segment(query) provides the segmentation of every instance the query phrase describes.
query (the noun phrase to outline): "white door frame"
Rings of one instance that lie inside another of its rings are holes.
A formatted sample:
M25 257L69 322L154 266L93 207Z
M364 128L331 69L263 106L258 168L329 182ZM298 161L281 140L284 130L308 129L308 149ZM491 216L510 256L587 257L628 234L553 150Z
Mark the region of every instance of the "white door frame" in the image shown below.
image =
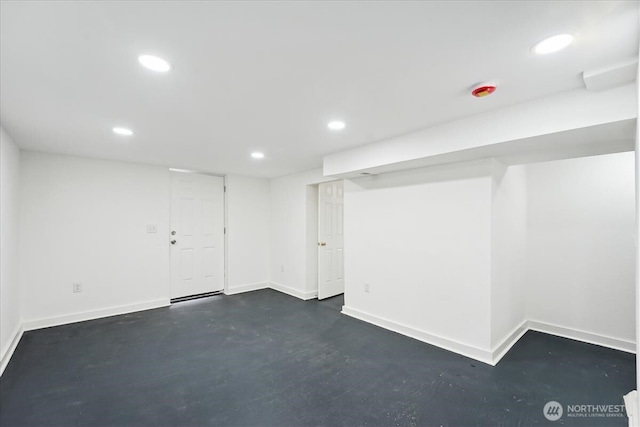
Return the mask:
M223 197L224 237L224 247L223 251L224 263L223 294L227 294L228 290L229 290L228 285L228 233L229 226L228 225L228 208L227 181L225 175L215 175L223 177Z
M318 294L318 213L319 205L318 194L319 184L306 185L306 291L314 293L313 298L317 298Z
M636 295L635 296L636 326L636 381L637 401L635 417L637 418L633 422L640 427L640 252L638 248L638 239L640 239L640 120L637 120L636 126L635 145L634 155L635 157L635 194L636 198L635 203L635 265L636 269L635 286ZM640 111L640 68L637 69L636 86L637 98L636 102L638 110ZM640 23L640 14L638 18Z

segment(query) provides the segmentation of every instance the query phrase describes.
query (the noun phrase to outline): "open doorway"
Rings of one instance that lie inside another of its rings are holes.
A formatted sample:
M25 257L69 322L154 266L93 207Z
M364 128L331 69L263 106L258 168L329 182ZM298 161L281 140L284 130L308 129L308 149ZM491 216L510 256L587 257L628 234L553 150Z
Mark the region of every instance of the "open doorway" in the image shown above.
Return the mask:
M306 192L306 291L314 293L317 298L328 304L337 305L341 309L344 304L344 292L345 288L344 265L344 180L307 185ZM339 246L339 251L333 254L333 257L327 258L327 250L334 250ZM321 271L320 265L326 270Z

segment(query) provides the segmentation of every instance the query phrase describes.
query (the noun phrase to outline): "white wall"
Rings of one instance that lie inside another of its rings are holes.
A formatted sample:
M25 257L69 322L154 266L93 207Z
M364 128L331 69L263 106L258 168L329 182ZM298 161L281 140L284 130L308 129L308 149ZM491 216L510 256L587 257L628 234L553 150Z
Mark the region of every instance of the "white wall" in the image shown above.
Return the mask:
M491 339L493 348L504 342L513 332L524 323L526 312L525 307L526 299L525 295L526 229L526 175L525 166L512 166L508 167L494 160L493 165L492 223L491 292Z
M314 286L307 268L310 258L309 251L312 246L316 252L317 235L312 237L312 233L307 227L308 221L312 221L317 212L312 212L314 203L308 198L313 197L313 191L309 191L307 187L316 184L333 180L323 176L320 168L271 180L271 278L272 286L277 289L305 299L313 298L317 292L317 284Z
M468 162L361 178L345 182L346 312L385 326L488 362L492 351L526 317L544 323L634 342L633 226L634 222L633 153L628 153L506 168L495 161ZM59 319L61 323L88 312L123 308L122 312L169 302L169 172L165 168L39 153L24 152L20 161L20 260L22 320L34 326ZM228 253L228 285L231 291L270 285L301 298L313 298L317 279L312 256L317 251L314 227L317 220L317 184L332 179L323 177L320 169L269 180L227 176ZM5 198L15 194L15 180L4 178L9 169L15 178L18 152L5 156L8 138L3 134L2 156L3 330L6 302L5 244L16 240L5 238L5 221L12 221ZM83 282L83 293L71 293L73 282ZM146 224L157 224L158 234L146 234ZM370 283L371 293L364 293L363 282ZM13 169L4 166L13 157Z
M91 317L167 305L170 297L169 245L170 207L170 173L168 168L24 151L21 166L21 218L20 268L23 293L22 303L23 321L30 327L81 320ZM226 177L227 241L227 284L229 293L267 287L269 282L270 216L270 185L269 180L232 175ZM72 293L72 283L82 282L83 292ZM157 233L147 233L145 227L150 224L157 225Z
M227 222L227 293L257 288L268 287L270 260L269 254L270 248L270 183L268 179L253 178L235 175L228 175L225 179L227 190L226 196Z
M414 336L474 356L477 348L483 353L490 351L490 289L492 162L487 160L399 172L345 181L345 312L379 324L387 322L395 324L391 329L409 328ZM370 294L364 291L364 282L370 283Z
M636 238L635 255L636 281L635 286L636 298L635 296L636 326L636 373L637 409L634 422L638 421L640 417L640 387L640 350L640 251L638 248L638 240L640 237L640 146L640 120L636 120L636 127L635 150L634 154L635 158L635 194L636 200L635 209L636 207L635 216L636 221L635 234ZM638 67L635 86L636 90L636 107L638 112L640 112L640 67ZM640 45L639 47L639 59L640 57Z
M40 319L50 319L43 324L50 324L52 319L58 318L62 322L70 321L79 313L113 309L119 307L124 311L169 303L169 227L170 176L167 168L31 152L23 152L21 162L21 222L20 265L23 321L36 327ZM80 293L72 293L72 285L81 281L84 290ZM157 233L149 235L146 231L147 224L157 224Z
M8 360L7 356L13 341L19 331L20 325L20 299L18 257L19 240L19 188L20 152L18 148L6 132L0 127L0 282L0 360L3 366Z
M528 327L627 350L633 347L635 340L634 259L634 153L623 153L509 167L494 160L453 164L386 174L347 181L345 188L345 219L346 273L345 313L489 363L495 363ZM364 283L369 283L371 292L364 292Z
M527 165L528 218L527 255L527 317L532 320L631 342L635 342L635 309L634 288L635 260L634 225L635 219L634 152Z

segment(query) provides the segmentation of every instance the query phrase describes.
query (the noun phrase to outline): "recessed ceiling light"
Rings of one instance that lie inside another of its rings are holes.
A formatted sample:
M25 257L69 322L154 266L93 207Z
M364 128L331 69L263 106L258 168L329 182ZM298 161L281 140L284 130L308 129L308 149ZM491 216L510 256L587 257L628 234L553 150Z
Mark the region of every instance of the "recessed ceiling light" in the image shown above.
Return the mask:
M259 152L253 152L250 156L256 159L261 159L265 157L263 153Z
M127 128L121 127L114 127L113 130L114 133L120 135L125 136L129 136L133 135L133 131Z
M340 121L332 121L327 124L328 128L332 130L340 130L344 129L346 125L344 122Z
M145 67L151 70L158 72L168 72L171 68L170 64L165 60L161 58L155 56L149 55L142 55L138 57L139 63Z
M543 40L534 45L533 50L536 54L542 55L551 53L556 52L565 48L571 44L573 40L573 36L570 34L559 34L561 35L556 35Z

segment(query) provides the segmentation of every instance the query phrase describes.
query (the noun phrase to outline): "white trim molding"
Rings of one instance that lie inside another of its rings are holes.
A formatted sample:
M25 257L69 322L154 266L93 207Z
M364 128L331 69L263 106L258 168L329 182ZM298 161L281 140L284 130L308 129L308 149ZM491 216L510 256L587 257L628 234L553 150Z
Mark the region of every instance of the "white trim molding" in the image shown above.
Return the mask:
M528 322L524 321L521 325L515 328L510 334L505 337L501 343L494 347L492 354L492 361L491 365L495 366L523 336L529 330L527 326Z
M223 292L226 295L234 295L247 292L264 289L268 289L270 286L270 282L261 282L259 283L255 283L237 286L231 287Z
M312 299L317 298L317 291L305 292L274 282L270 282L270 288L277 291L290 295L303 300L308 300Z
M437 336L415 328L370 314L343 305L342 313L355 318L398 333L427 343L468 357L490 365L494 365L492 352L476 347L461 343L457 341Z
M129 313L164 307L168 307L171 302L167 299L157 300L108 308L66 315L27 321L23 322L23 329L27 331L39 329L73 323L80 322Z
M343 306L342 313L355 318L418 340L490 365L495 366L524 335L530 330L597 345L631 353L635 353L635 343L616 338L591 333L530 320L525 321L504 338L502 342L496 346L491 351L461 343L457 341L439 336L393 321L349 307Z
M530 320L526 323L528 329L575 340L623 351L636 354L636 344L632 342L621 339L592 333L580 330L545 323L537 321Z
M461 343L455 340L439 336L396 322L349 307L343 306L342 313L349 316L458 354L494 366L499 362L527 331L531 330L610 348L635 354L635 343L617 338L610 337L536 321L528 320L517 327L498 345L494 347L491 351ZM24 332L39 329L141 311L170 306L169 300L162 299L140 303L54 317L34 320L24 322L15 332L11 343L0 358L0 376L3 373L22 337ZM304 292L279 284L271 282L250 284L232 288L224 293L230 295L270 288L303 300L309 300L317 297L317 292Z
M4 371L16 349L24 333L24 329L21 324L14 333L11 341L9 345L4 353L0 358L0 377L4 372Z

